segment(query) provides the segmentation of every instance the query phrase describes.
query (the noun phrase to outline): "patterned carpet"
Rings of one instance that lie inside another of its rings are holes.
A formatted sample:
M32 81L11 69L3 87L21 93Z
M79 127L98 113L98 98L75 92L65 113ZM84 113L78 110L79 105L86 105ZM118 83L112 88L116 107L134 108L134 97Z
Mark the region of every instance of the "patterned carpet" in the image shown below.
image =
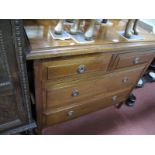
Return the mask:
M136 88L133 92L137 98L136 103L134 107L128 107L124 105L119 109L113 108L115 107L110 107L78 118L67 122L58 124L51 127L49 127L43 130L43 134L60 135L154 135L155 133L155 83L150 83L145 85L143 88L137 89Z

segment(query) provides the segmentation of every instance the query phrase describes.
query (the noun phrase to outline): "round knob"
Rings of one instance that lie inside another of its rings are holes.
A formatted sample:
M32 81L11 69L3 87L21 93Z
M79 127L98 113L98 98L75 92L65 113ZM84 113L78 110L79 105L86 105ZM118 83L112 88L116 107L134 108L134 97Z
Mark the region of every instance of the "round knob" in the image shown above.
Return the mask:
M70 111L66 114L70 117L73 116L74 112L75 111Z
M77 70L78 73L84 73L86 70L86 66L84 65L80 65Z
M129 77L124 77L123 79L123 83L127 83L129 79L127 78Z
M115 102L117 100L117 96L116 95L112 97L113 102Z
M79 95L79 91L75 89L72 91L72 96L74 97Z
M134 64L138 64L140 62L140 58L138 57L136 57L133 62Z

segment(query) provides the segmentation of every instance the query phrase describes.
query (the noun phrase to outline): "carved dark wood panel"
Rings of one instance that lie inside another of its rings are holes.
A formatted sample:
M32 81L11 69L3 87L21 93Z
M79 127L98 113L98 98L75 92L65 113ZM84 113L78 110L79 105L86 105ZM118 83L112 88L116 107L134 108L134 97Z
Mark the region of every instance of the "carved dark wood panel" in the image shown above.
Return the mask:
M7 96L1 96L0 99L0 123L1 123L5 122L9 120L11 121L18 117L17 114L17 112L15 104L16 102L14 98L14 95L9 95Z
M30 104L29 93L28 82L26 68L26 62L24 52L24 42L22 22L21 20L0 20L0 132L9 134L9 131L14 130L13 134L14 133L19 131L14 128L19 128L19 126L21 131L21 126L24 126L33 122L31 116Z
M5 26L3 24L1 25L0 34L0 92L3 91L5 91L12 88L12 85L10 80L11 74L10 76L10 71L8 62L7 57L6 49L4 41L6 40L6 36L4 36L4 30L2 29L5 29L1 27Z

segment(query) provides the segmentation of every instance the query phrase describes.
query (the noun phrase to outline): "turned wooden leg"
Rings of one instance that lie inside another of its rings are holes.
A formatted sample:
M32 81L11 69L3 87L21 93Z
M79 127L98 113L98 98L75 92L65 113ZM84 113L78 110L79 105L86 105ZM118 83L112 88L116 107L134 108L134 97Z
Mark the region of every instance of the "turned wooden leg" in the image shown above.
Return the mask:
M131 32L132 28L132 25L133 19L129 19L127 23L124 36L127 38L131 38L132 34L132 30Z
M138 30L137 29L138 21L140 20L136 19L134 22L133 29L134 34L137 35L138 35Z
M118 109L122 107L122 105L126 102L121 102L116 104L115 103L115 107Z
M70 31L70 33L74 35L75 34L77 33L79 24L79 19L77 19L73 22L75 23L71 26Z
M64 25L64 19L60 19L58 23L54 29L55 34L60 34L58 35L62 34Z
M95 19L92 19L90 22L90 24L87 30L84 35L86 40L89 40L87 41L92 40L93 35L94 33L95 23Z
M116 108L120 108L124 103L125 102L120 102L118 101L118 97L119 96L116 95L112 96L112 100L113 104Z

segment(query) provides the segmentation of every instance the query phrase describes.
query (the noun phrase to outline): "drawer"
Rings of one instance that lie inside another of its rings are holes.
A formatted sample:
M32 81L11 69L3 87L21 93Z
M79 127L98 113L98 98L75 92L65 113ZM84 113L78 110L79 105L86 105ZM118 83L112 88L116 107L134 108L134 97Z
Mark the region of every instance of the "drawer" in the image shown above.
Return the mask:
M153 53L126 53L124 54L119 54L116 59L116 63L118 64L115 64L116 68L116 69L121 68L132 66L138 65L139 64L148 63L151 59L152 57L153 59Z
M79 56L74 58L62 59L53 61L43 62L43 78L48 80L63 77L73 75L77 75L86 73L96 71L101 71L105 72L106 71L111 58L111 54L96 54L98 55L86 56Z
M55 83L46 83L48 82L43 83L43 96L44 110L49 109L47 110L52 110L52 109L70 105L73 104L78 104L81 100L89 98L98 94L101 93L104 95L112 91L120 90L126 88L131 87L135 84L141 73L144 68L144 65L140 66L140 67L128 70L129 71L124 71L111 73L104 76L101 76L97 78L93 79L88 79L83 81L73 82L67 83L69 82L57 84Z
M77 117L91 112L96 111L102 108L104 108L113 104L117 104L121 102L125 101L130 91L130 89L126 89L124 90L118 91L114 93L110 94L112 93L107 94L107 96L104 96L101 94L95 97L90 98L89 100L85 100L78 105L71 107L62 109L62 108L58 110L54 111L51 113L44 113L44 125L46 126L50 125L64 121L66 121Z

